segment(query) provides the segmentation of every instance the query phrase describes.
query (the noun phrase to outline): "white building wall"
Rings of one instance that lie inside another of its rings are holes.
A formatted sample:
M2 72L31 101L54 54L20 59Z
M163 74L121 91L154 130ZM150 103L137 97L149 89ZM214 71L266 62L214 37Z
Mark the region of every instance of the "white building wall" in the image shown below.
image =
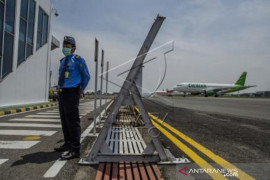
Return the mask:
M34 34L34 47L33 54L17 67L18 47L19 30L20 18L20 0L16 0L16 10L14 46L13 57L13 71L4 78L0 84L0 107L13 105L46 102L48 101L49 77L49 62L50 58L51 36L50 28L51 10L51 4L49 0L36 0L36 6ZM49 16L48 38L48 42L36 51L37 28L38 20L38 12L40 6Z

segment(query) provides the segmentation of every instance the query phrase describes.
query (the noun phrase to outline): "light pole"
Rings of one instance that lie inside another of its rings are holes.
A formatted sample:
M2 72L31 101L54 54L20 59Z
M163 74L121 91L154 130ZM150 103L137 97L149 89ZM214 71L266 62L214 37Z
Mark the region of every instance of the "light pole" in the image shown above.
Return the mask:
M108 92L108 76L109 72L108 74L109 66L109 61L107 61L106 68L106 93L105 104L107 104ZM107 106L105 110L106 112L107 114Z
M95 39L95 55L94 59L96 67L95 70L95 87L94 102L94 129L93 134L96 135L96 126L97 110L97 89L98 77L97 79L98 75L98 45L99 43L97 39Z
M102 98L102 94L103 80L103 73L104 59L104 51L102 48L102 52L101 67L101 75L100 90L100 99L99 114L99 125L101 122L101 112Z

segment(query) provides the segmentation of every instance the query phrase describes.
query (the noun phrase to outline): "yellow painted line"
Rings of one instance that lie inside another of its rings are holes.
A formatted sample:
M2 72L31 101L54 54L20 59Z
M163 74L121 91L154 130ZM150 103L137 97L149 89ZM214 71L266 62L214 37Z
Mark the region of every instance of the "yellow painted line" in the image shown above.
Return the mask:
M211 169L213 173L206 173L214 179L218 180L222 180L227 179L220 173L219 173L213 169L216 169L212 166L198 155L198 154L193 151L179 140L178 139L163 128L157 123L154 121L152 121L153 125L160 131L168 138L180 149L186 154L199 166L203 169Z
M158 122L165 127L190 144L199 150L210 158L217 163L223 167L228 170L228 169L232 170L233 169L237 169L238 173L238 178L240 179L249 180L253 180L255 179L243 171L227 161L221 157L215 154L208 149L203 146L192 139L184 134L158 118L150 113L148 113L152 121L153 125L154 123L153 119L154 120ZM136 106L135 108L139 113L139 110Z
M239 179L250 180L255 180L255 179L243 171L232 164L221 157L215 154L211 151L195 141L181 132L154 116L150 113L149 114L152 120L153 118L152 122L154 125L153 120L154 120L158 122L165 127L190 144L199 150L218 164L226 169L231 169L229 170L236 169L237 169L238 173L238 177Z
M34 140L38 140L42 137L38 136L28 136L24 138L23 139L23 140L28 141Z
M16 110L10 110L11 115L12 114L16 113Z

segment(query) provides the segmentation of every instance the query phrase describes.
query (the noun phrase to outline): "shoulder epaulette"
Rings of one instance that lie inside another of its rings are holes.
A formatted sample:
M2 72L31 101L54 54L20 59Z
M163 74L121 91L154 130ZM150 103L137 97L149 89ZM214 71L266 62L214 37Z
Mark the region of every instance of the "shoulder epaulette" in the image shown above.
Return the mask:
M75 58L78 59L81 57L78 55L76 55Z

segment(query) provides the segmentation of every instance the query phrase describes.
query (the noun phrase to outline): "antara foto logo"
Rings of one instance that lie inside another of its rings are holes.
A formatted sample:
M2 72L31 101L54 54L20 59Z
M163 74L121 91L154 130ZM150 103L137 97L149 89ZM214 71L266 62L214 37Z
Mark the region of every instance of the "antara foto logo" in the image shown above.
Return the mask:
M187 173L187 167L185 167L181 169L180 168L179 172L187 176L186 171ZM183 171L184 171L184 172L183 173Z

